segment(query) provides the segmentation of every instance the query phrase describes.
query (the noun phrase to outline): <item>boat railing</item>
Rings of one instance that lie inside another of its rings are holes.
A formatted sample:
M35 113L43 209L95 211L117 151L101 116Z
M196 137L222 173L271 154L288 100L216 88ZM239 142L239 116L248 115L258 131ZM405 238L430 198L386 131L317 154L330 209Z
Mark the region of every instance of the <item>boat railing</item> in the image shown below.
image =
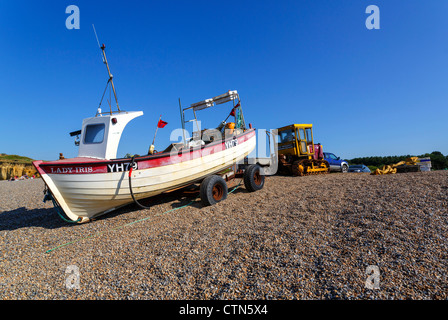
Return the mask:
M95 117L106 115L111 115L115 114L126 113L126 111L122 110L112 111L96 113Z

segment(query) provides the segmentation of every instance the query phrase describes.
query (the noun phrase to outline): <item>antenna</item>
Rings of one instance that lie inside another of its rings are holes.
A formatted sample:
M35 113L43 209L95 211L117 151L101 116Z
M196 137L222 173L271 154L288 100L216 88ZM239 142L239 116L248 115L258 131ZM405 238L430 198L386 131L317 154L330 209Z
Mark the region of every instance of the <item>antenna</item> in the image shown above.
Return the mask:
M111 85L114 95L118 111L118 112L122 112L121 111L119 107L118 101L115 89L113 82L113 76L110 71L105 52L105 45L100 46L100 43L94 26L92 23L93 28L96 38L99 47L102 51L102 59L104 64L106 64L107 69L109 77L106 87L100 102L100 107L101 105L103 97L104 99L104 94L109 84ZM110 104L110 113L112 116L112 108Z
M101 48L98 38L94 25L93 23L92 25L94 32L98 45L99 48ZM103 62L104 64L104 61L103 56L101 56Z
M100 45L97 34L93 23L92 26L95 34L98 45L100 48Z
M181 100L179 96L179 105L180 113L182 128L183 140L183 144L186 144L185 132L185 128L184 113L181 106Z

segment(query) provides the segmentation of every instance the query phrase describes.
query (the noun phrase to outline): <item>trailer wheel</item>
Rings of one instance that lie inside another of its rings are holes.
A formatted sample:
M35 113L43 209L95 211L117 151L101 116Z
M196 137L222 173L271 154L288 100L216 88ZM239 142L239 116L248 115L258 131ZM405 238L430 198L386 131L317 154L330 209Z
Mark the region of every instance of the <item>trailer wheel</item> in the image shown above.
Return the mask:
M200 186L200 192L201 202L204 206L208 206L213 205L227 198L228 190L227 185L225 181L221 176L213 175L208 177L203 180Z
M260 190L263 188L265 180L265 176L261 174L261 169L260 165L256 164L252 164L254 165L251 165L245 170L244 175L244 184L246 188L249 192L252 192Z

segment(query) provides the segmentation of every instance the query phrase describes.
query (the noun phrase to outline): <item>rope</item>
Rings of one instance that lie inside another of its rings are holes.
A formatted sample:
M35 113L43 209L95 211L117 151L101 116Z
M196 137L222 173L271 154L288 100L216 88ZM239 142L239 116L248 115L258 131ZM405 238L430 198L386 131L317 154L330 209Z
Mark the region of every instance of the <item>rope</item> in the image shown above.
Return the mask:
M99 232L89 236L80 238L63 244L55 247L46 251L45 253L49 253L57 249L80 241L98 236L107 232L117 230L130 225L147 220L151 218L152 218L164 215L170 212L184 208L189 206L195 202L196 198L194 200L187 204L177 208L172 209L162 213L147 217L119 226Z
M56 211L61 219L66 222L71 223L77 223L81 221L83 219L80 217L75 221L68 219L67 219L61 214L59 210L59 206L51 196L51 199L56 210Z
M139 206L144 209L149 209L152 207L145 206L138 202L135 197L133 193L132 186L132 184L131 179L134 162L134 156L132 156L129 173L129 187L132 198L135 203Z
M227 193L232 193L240 186L243 181L243 179L241 179L237 186L236 186L230 191Z
M83 219L80 217L75 221L65 218L63 214L59 211L60 207L57 203L52 194L47 188L45 188L44 193L45 194L43 202L45 202L50 199L52 201L53 205L56 210L57 213L62 220L69 223L77 223L81 221Z
M189 203L180 207L169 210L162 213L140 219L132 222L99 232L89 236L80 238L60 245L46 251L45 253L49 253L55 250L74 243L91 238L101 235L109 231L112 231L120 229L134 224L140 222L145 221L151 218L153 218L164 215L171 212L187 207L191 205L196 201L197 197ZM236 186L230 191L227 193L233 193L241 184L243 180L241 180L237 186Z

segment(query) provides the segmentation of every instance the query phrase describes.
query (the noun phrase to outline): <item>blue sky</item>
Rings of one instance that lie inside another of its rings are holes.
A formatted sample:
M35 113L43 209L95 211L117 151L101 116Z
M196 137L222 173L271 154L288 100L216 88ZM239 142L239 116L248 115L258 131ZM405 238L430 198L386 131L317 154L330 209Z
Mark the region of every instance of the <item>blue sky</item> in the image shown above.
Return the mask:
M67 157L76 157L77 149L68 133L80 129L82 120L95 114L107 80L107 73L92 28L93 22L101 42L106 44L106 52L114 78L120 107L128 111L143 110L145 115L132 121L125 130L118 152L120 157L128 153L145 154L151 142L159 115L169 124L158 132L155 149L162 149L169 144L170 131L180 126L178 97L184 106L232 90L239 90L245 117L255 128L270 129L293 123L313 123L315 141L323 144L324 150L348 159L359 156L419 154L436 150L448 155L447 123L448 85L448 25L446 21L448 1L395 0L233 1L72 1L0 1L0 109L0 152L48 160L56 159L61 151ZM231 110L217 108L200 114L206 127L215 127ZM368 30L365 25L367 5L378 5L380 12L380 30ZM67 30L65 8L73 3L80 9L80 29Z

